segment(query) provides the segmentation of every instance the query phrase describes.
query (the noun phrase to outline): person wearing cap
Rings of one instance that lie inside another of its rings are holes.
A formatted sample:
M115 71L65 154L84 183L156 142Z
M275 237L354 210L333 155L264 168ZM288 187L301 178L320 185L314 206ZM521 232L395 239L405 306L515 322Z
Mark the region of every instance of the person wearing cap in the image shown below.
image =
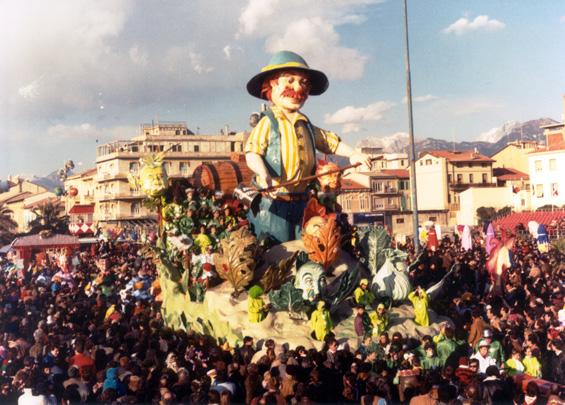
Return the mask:
M373 335L379 336L384 332L385 332L388 327L389 321L389 316L383 303L378 303L376 310L369 313L369 317L373 326Z
M273 55L268 65L262 68L247 84L248 93L260 99L269 101L270 105L252 131L245 145L246 161L248 166L255 174L255 185L261 188L276 186L284 182L300 180L315 173L316 165L316 150L325 154L335 154L348 157L351 163L360 163L370 169L371 161L367 155L355 152L351 147L342 142L336 134L316 127L300 111L309 96L323 94L330 85L327 76L321 71L311 69L301 56L291 51L279 51ZM256 215L250 213L250 221L257 236L264 235L277 243L296 239L300 233L300 226L307 196L306 192L307 184L303 182L291 186L279 187L264 196L260 203L260 212Z
M483 334L482 340L483 340L489 344L489 356L493 358L497 363L497 365L504 367L505 357L503 348L500 342L493 339L493 333L491 329L484 329ZM475 350L479 349L475 346Z
M355 289L354 294L354 298L356 303L364 306L369 307L374 303L375 297L373 293L369 289L369 280L364 278L359 281L359 287Z
M477 359L479 362L479 373L486 373L486 369L490 366L496 366L496 362L495 359L489 356L489 348L490 344L484 339L479 342L479 347L477 352L471 356L471 359Z
M330 333L333 327L333 322L329 310L325 306L325 302L320 300L317 304L317 309L312 312L310 320L310 324L312 331L312 335L316 340L323 341L326 335Z

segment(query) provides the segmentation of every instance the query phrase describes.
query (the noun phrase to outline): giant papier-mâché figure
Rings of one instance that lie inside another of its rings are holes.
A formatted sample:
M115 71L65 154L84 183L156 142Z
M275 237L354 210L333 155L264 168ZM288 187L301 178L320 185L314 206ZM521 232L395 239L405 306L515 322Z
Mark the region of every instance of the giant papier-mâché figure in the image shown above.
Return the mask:
M250 94L258 98L270 101L270 106L251 133L245 147L247 165L256 175L254 184L260 188L276 186L282 183L300 180L315 173L316 167L316 150L326 154L335 154L348 157L352 163L362 163L370 168L369 156L356 152L342 141L337 135L314 126L300 110L310 95L319 95L325 92L329 85L328 79L324 73L310 68L304 59L297 54L289 51L280 51L273 55L268 65L264 68L248 82L247 89ZM257 215L249 213L249 219L258 237L269 237L274 243L280 243L298 238L307 196L306 192L307 184L303 182L288 186L280 187L263 195Z

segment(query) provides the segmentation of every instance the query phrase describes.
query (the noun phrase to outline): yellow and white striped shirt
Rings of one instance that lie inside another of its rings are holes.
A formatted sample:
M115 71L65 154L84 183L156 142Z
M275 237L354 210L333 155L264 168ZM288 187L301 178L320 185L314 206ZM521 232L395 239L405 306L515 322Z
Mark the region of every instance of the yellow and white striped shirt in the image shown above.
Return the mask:
M281 138L282 178L273 179L274 184L295 180L311 175L316 163L316 158L311 143L311 139L306 126L308 120L303 114L298 114L292 123L280 109L272 107L273 113L278 122ZM268 117L264 116L250 134L245 147L245 153L254 153L265 156L269 142L269 137L271 130L271 124ZM315 149L326 154L334 154L340 142L340 138L335 133L323 130L312 125L315 145ZM295 186L277 189L280 192L303 192L308 184L301 183ZM264 179L257 178L258 185L262 187L266 186Z

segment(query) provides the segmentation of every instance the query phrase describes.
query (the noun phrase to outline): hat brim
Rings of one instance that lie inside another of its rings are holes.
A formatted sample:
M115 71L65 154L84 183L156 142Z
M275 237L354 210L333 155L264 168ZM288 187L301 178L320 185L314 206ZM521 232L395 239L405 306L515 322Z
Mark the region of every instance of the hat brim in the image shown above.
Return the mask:
M286 66L275 68L265 71L259 73L249 80L246 87L249 94L255 97L266 100L266 98L261 95L261 88L265 79L274 73L286 70L297 70L305 72L309 75L312 86L309 95L314 95L314 96L323 94L329 88L329 81L326 75L320 71L303 67L291 67Z

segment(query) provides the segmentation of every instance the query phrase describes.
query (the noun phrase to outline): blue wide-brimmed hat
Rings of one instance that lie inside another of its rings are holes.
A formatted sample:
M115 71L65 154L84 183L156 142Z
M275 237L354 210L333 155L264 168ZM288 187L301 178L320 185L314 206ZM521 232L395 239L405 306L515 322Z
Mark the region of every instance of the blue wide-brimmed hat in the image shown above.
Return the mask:
M265 99L261 92L262 84L266 77L277 71L293 69L307 72L310 77L312 87L309 95L319 95L325 92L329 86L329 82L327 77L323 72L310 68L304 59L299 55L290 51L279 51L273 55L268 65L262 68L260 73L254 76L247 84L247 89L250 94L258 98Z

